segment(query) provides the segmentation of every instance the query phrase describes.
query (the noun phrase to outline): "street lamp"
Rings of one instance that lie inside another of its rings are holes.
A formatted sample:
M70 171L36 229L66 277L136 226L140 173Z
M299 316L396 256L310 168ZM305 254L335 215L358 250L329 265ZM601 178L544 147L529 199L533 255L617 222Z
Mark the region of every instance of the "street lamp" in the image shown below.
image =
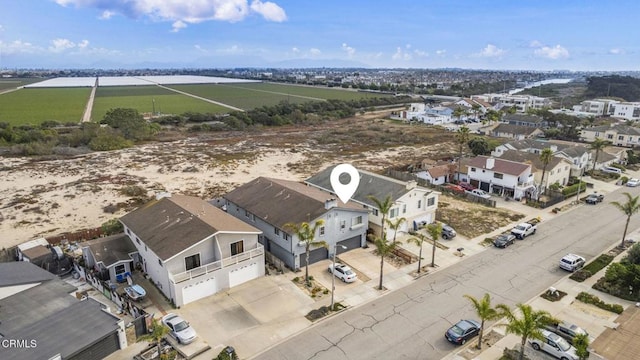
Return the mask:
M347 247L343 245L334 244L333 261L332 274L332 282L331 299L331 303L330 308L332 312L334 309L334 302L335 282L335 271L336 259L337 247L339 246L344 250L348 249L347 248Z

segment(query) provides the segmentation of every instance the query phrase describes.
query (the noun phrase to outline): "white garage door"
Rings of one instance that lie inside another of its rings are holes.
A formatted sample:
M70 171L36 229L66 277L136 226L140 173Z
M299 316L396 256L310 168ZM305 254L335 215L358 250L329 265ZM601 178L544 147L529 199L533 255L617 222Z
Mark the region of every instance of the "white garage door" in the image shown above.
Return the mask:
M232 287L236 286L245 282L256 278L260 276L260 269L258 263L254 262L243 266L240 268L233 270L229 273L229 286Z
M187 304L189 303L214 294L218 291L215 277L211 277L211 278L201 281L183 288L182 290L183 300L183 304Z

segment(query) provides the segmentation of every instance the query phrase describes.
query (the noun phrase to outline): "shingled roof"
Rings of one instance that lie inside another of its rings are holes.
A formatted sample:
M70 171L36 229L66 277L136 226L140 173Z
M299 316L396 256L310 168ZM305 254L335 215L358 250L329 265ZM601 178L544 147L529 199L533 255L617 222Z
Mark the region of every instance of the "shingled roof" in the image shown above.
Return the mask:
M504 160L500 158L494 158L494 166L490 170L495 172L512 175L518 176L531 166L530 165L512 161ZM489 157L483 156L477 156L474 158L470 159L468 166L483 169L487 169L486 164Z
M540 159L540 155L527 152L520 151L514 150L506 150L500 158L500 159L512 161L521 163L526 164L531 164L534 169L531 170L542 170L544 167L544 165ZM547 171L548 170L552 169L558 165L563 159L554 155L546 167Z
M154 200L123 216L120 221L132 231L162 260L166 260L213 235L219 233L241 233L260 234L261 231L228 214L205 201L195 197L180 195L173 195L158 200Z
M295 223L308 222L321 216L328 211L325 206L325 202L335 200L338 208L366 213L367 211L360 205L350 202L345 204L335 196L319 189L299 182L264 177L260 177L235 189L224 196L228 200L241 207L270 224L281 228L287 223Z
M110 236L87 241L84 245L85 247L89 247L97 263L98 262L102 262L107 267L108 267L120 261L126 261L132 259L129 254L138 251L130 239L126 234L117 234Z

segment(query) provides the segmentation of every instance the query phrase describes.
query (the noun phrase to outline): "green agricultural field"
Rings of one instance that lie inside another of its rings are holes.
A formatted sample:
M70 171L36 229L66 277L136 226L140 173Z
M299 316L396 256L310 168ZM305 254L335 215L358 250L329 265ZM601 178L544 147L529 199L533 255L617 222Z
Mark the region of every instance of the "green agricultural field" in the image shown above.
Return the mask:
M247 110L262 106L268 106L275 105L283 101L288 101L292 103L302 103L310 101L321 101L327 99L335 99L346 100L385 96L381 95L336 89L322 88L280 84L262 83L243 83L241 84L209 84L187 85L174 85L172 88L240 108Z
M21 86L27 85L32 83L44 81L42 78L0 78L0 93L6 90L15 89Z
M103 119L108 110L115 108L132 108L141 113L149 113L153 112L154 108L156 113L169 114L182 114L186 112L209 113L228 113L230 109L222 106L184 95L156 86L116 86L112 87L99 87L96 92L92 112L92 120L99 121Z
M0 122L5 122L15 125L29 124L36 125L48 120L54 120L62 123L71 122L80 122L82 118L83 112L90 94L91 88L29 88L0 94Z

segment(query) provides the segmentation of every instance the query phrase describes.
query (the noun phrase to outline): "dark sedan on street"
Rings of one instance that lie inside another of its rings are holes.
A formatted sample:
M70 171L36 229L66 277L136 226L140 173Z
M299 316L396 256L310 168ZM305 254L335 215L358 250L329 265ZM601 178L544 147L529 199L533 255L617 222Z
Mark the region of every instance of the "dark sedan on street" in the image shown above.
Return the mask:
M513 234L507 233L509 234L501 234L496 237L493 242L494 246L500 248L505 248L508 246L513 244L516 238Z
M450 342L461 345L466 343L466 341L479 334L480 325L481 324L474 320L461 320L446 331L445 335L446 339Z

